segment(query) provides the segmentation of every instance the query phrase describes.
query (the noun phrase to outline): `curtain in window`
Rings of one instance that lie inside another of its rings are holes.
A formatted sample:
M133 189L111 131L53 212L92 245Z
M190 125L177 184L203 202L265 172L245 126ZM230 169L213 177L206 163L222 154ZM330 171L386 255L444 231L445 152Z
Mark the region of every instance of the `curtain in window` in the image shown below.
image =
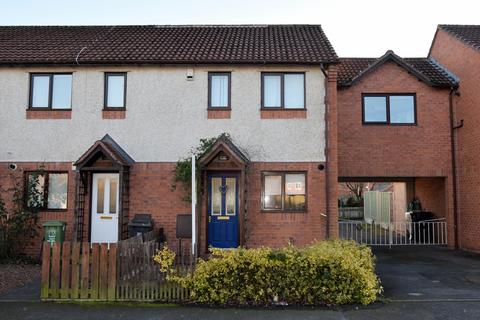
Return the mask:
M211 78L211 107L228 107L229 102L228 95L228 75L212 75Z
M285 108L304 108L304 74L284 74L285 99L284 97Z
M56 174L50 173L48 176L48 209L67 209L67 188L68 174Z
M264 78L264 99L263 106L268 108L269 107L281 107L281 75L265 75Z
M108 83L107 103L107 107L120 108L125 107L124 100L124 96L125 76L123 75L109 75L107 79Z
M69 75L53 75L53 84L52 105L52 109L71 109L72 80L72 75L68 74Z
M32 108L49 108L49 101L50 79L50 75L36 75L32 77L33 84L32 101Z

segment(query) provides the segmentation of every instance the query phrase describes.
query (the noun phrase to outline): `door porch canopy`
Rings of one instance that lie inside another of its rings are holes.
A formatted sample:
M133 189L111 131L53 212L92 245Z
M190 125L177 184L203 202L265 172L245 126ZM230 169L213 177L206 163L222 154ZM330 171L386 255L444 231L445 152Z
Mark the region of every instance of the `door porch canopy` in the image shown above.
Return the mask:
M84 232L85 222L85 210L90 217L89 209L90 208L88 200L91 186L92 177L92 173L99 172L104 172L119 173L119 235L118 239L123 239L127 237L128 233L129 197L129 172L130 166L136 162L107 134L102 139L95 142L74 164L76 168L75 212L73 229L74 233L74 240L81 241L90 240L90 230Z

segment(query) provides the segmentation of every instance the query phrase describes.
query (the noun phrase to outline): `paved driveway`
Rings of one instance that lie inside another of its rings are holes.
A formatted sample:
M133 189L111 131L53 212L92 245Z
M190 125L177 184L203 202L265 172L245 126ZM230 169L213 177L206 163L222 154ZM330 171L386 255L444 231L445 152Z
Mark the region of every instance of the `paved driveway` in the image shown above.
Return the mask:
M443 247L393 247L392 249L384 248L373 248L374 253L377 257L377 271L383 283L386 298L393 300L435 301L464 300L480 300L480 254L476 254L450 250Z

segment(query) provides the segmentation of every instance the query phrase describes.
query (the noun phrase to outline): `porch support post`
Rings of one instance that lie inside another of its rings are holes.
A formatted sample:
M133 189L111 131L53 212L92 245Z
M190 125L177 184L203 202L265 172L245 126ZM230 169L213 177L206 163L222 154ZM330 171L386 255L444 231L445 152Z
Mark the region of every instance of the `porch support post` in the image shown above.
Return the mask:
M192 255L195 256L196 254L196 204L197 200L196 185L196 162L195 155L192 155L191 166L192 164L191 173L192 171L191 180L191 188L192 192L191 199L192 223L192 239L191 243L192 247L191 249L192 251Z

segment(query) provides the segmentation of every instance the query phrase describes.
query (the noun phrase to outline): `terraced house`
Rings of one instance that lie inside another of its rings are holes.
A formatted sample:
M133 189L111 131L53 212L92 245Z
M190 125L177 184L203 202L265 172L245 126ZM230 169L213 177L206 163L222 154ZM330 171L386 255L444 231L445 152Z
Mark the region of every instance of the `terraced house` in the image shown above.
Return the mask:
M137 214L151 214L157 228L163 228L167 241L175 246L177 215L191 212L182 187L172 190L173 172L176 162L198 146L201 139L222 136L202 159L202 196L198 204L198 242L200 252L205 252L208 246L226 247L267 245L278 246L290 241L300 245L336 234L336 194L328 187L336 184L335 151L336 54L320 26L295 25L287 26L130 26L78 27L0 27L0 80L1 114L0 183L7 187L11 176L23 177L28 185L30 172L42 169L37 189L43 193L41 220L62 220L67 222L66 240L113 242L128 236L127 223ZM40 250L40 238L30 240L29 253L34 254Z
M454 129L457 125L454 109L463 84L461 72L454 68L458 56L450 62L440 56L451 48L437 45L447 27L440 27L430 55L424 58L403 58L390 51L380 58L339 58L319 25L228 25L222 26L105 26L53 27L0 27L0 186L11 187L12 176L31 184L32 173L42 170L35 189L41 193L40 221L61 220L67 223L66 239L93 242L115 242L128 236L128 223L137 214L151 214L157 228L163 228L167 243L177 244L177 219L191 210L182 187L173 188L175 164L199 146L201 139L218 138L199 160L201 165L197 214L199 252L204 254L209 246L228 248L240 246L282 246L289 242L299 245L338 236L337 190L339 181L402 182L407 185L406 200L420 199L437 217L446 219L449 247L460 246L459 231L472 218L459 218L457 198L463 179L456 179L456 147ZM27 253L38 255L41 239L28 239ZM476 248L466 240L464 248Z

